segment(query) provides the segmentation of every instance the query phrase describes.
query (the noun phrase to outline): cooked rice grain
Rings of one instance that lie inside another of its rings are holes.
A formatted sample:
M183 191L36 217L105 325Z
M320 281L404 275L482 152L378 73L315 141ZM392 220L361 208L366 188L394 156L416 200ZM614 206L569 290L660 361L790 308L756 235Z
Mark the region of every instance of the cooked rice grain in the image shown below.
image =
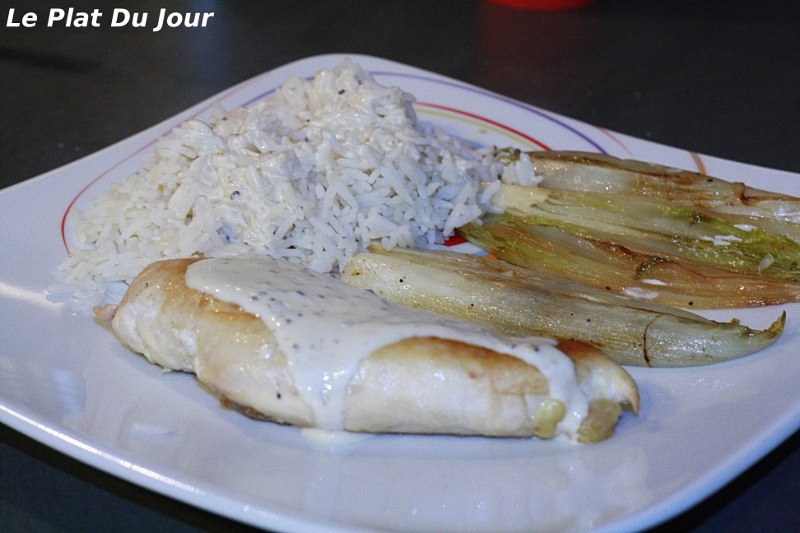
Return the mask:
M108 281L130 281L144 267L155 260L196 255L213 256L247 253L264 254L304 263L314 270L328 272L343 268L353 255L375 241L388 248L442 243L459 226L482 215L491 194L480 194L479 182L496 181L503 170L494 163L490 150L476 150L436 129L427 131L418 124L411 106L413 97L396 87L383 87L354 63L347 61L333 69L320 71L311 82L293 75L271 96L251 106L225 110L217 105L209 121L189 120L160 140L137 174L111 186L109 193L98 197L86 211L70 213L75 242L70 257L59 266L64 281L81 284L83 292L104 291ZM506 172L517 176L522 172L518 166Z

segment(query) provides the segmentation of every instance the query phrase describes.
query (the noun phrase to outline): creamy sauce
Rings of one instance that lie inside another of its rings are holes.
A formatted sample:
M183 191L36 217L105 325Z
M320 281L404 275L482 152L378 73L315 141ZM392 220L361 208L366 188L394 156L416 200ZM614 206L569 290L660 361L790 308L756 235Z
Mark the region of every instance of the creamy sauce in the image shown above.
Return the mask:
M187 269L186 282L189 287L240 306L246 311L260 317L272 332L286 357L299 392L314 410L316 427L329 431L343 430L343 409L348 386L361 360L380 348L410 337L436 337L466 342L517 357L534 366L548 378L551 397L563 401L568 413L557 429L573 438L588 410L588 401L578 386L572 361L555 347L555 341L539 338L507 339L479 329L473 324L448 319L425 311L390 304L372 293L351 287L330 275L318 273L299 265L265 256L242 256L208 259L194 263Z
M701 237L701 239L706 241L711 242L716 246L730 246L734 242L741 242L742 239L734 235L717 235L712 238L710 237Z
M758 266L758 272L760 273L770 267L774 263L775 259L771 254L767 253L761 260Z
M332 431L315 428L302 428L300 431L305 438L315 444L328 447L339 447L357 443L367 438L367 435L341 431Z
M641 282L647 284L661 286L665 286L668 284L667 283L660 280L654 279L642 279Z
M638 287L627 287L622 290L622 294L629 297L633 298L646 300L650 300L654 299L658 297L659 293L655 291L649 291L645 289Z
M743 231L752 231L756 229L757 229L757 227L753 225L747 224L734 224L734 227Z

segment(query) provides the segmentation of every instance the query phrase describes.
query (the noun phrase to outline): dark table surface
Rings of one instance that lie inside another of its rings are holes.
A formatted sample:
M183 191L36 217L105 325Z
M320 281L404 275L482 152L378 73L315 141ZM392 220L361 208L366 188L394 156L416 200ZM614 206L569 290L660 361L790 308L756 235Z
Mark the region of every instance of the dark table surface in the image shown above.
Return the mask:
M800 173L800 2L762 0L688 1L601 0L588 8L567 12L521 12L475 0L405 1L401 0L324 2L307 0L116 2L113 6L156 14L161 7L180 12L214 11L214 17L205 29L142 29L109 27L111 3L76 0L62 7L51 1L0 1L0 188L17 183L85 156L159 122L232 85L296 59L324 53L358 53L384 57L456 78L546 109L613 130L702 153ZM255 530L171 500L87 467L0 424L0 532L242 532ZM800 433L794 436L715 495L656 530L661 531L728 532L732 531L800 531ZM53 6L106 12L100 28L46 27L47 14ZM7 27L8 8L14 8L17 22L25 11L38 13L37 27Z

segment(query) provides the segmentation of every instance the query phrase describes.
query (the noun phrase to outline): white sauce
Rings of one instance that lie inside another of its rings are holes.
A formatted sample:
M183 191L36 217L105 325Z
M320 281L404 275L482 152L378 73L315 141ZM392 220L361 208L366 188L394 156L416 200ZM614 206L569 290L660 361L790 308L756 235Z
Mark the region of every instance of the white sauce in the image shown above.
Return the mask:
M641 282L646 284L662 286L666 286L668 284L667 283L657 279L642 279Z
M633 298L646 300L650 300L654 299L658 297L659 293L655 291L648 291L642 288L636 287L627 287L622 290L622 294L629 297Z
M474 324L452 320L424 311L390 304L372 293L348 286L332 276L315 272L296 264L266 256L237 256L199 261L188 267L185 278L189 287L240 306L246 311L260 317L272 332L286 357L299 392L314 410L317 428L335 432L343 428L343 409L348 385L361 360L380 348L407 338L432 336L466 342L517 357L533 365L549 379L550 396L565 403L567 414L558 427L558 431L574 438L582 420L588 411L588 400L578 386L572 361L555 347L555 341L540 338L506 339L477 328Z
M364 434L359 434L341 431L328 431L316 428L301 428L300 433L307 439L313 443L321 446L330 447L338 447L358 443L368 437Z
M741 242L742 239L734 235L717 235L712 238L710 237L701 237L701 239L707 241L712 242L716 246L730 246L734 242Z
M759 274L764 270L768 268L774 263L775 259L771 254L767 253L761 260L758 266L758 270Z
M753 225L747 224L734 224L734 227L743 231L752 231L756 229L757 229L757 227Z

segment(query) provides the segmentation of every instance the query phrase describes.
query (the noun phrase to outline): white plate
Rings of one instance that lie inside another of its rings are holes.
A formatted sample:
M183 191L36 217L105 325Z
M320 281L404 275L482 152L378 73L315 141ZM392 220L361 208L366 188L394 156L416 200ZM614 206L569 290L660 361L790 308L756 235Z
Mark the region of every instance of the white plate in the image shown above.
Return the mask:
M155 139L189 117L207 116L214 101L230 107L254 101L280 85L290 72L305 76L340 63L342 55L309 58L261 75L144 132L75 163L0 192L0 422L85 463L168 496L253 525L280 531L461 531L631 531L651 526L682 511L722 486L777 445L800 426L800 362L794 352L800 330L798 305L710 314L716 318L740 317L745 324L763 328L787 309L787 331L776 344L759 354L709 367L681 369L630 369L642 392L642 414L637 418L625 416L612 439L592 447L531 440L413 436L376 436L334 447L309 442L294 428L254 421L224 409L187 374L167 374L121 346L107 329L64 304L47 301L44 291L53 281L52 272L66 254L61 230L63 215L75 197L79 206L108 187L108 182L131 174ZM769 189L800 194L800 176L697 155L617 134L541 110L438 75L372 57L350 56L385 84L399 85L417 97L419 118L476 143L601 151L695 170Z

